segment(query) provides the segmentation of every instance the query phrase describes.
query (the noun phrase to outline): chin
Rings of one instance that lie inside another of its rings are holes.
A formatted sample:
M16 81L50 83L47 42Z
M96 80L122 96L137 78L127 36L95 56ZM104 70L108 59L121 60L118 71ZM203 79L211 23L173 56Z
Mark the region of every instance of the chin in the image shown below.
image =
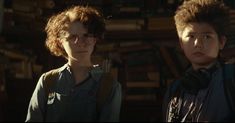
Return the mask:
M190 59L191 63L196 64L201 66L205 66L210 64L214 62L215 61L215 57L214 59L210 58L212 59L197 59L191 60Z

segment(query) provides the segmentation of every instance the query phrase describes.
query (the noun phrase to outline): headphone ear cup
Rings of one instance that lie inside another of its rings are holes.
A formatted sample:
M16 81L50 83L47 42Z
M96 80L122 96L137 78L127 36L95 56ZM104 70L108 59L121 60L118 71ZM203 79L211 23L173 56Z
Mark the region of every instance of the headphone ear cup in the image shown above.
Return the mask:
M191 72L187 72L184 76L181 81L182 81L182 84L183 88L187 90L188 91L192 91L197 90L198 86L198 79L197 74L193 71L189 71Z
M209 71L205 69L202 69L197 72L200 74L200 84L201 88L207 88L209 83L211 79L211 75Z
M195 93L194 94L198 92L198 90L208 87L208 84L210 80L209 75L211 74L207 71L192 71L194 70L190 71L186 73L185 74L183 78L181 79L182 85L183 88L191 93Z

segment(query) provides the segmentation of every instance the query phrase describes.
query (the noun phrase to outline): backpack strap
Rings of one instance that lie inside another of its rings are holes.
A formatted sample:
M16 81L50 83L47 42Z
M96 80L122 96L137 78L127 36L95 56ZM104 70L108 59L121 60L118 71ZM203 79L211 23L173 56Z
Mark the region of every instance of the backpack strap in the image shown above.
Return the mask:
M97 108L98 114L99 114L103 105L107 100L107 99L111 93L112 89L112 85L114 80L113 76L109 73L103 73L100 79L100 85L97 91Z
M46 73L45 74L43 84L45 92L45 105L44 103L45 107L44 118L43 120L45 121L46 120L47 112L47 105L48 99L51 89L57 81L59 76L60 69L55 69L50 71Z
M55 69L55 70L50 71L46 73L45 74L44 79L44 83L43 83L45 91L46 96L48 99L48 95L51 89L55 83L58 79L59 73L59 69Z
M225 94L228 101L231 109L232 109L232 110L235 115L235 65L231 64L225 64L224 67L224 72L223 70L224 78L224 82Z

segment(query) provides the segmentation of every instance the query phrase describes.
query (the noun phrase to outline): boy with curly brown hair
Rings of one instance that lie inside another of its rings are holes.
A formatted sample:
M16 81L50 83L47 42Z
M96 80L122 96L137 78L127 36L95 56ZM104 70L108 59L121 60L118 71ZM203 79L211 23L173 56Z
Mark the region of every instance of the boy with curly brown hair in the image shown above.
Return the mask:
M46 45L53 55L61 56L67 59L67 63L60 68L52 70L43 74L40 78L35 89L30 101L26 121L28 122L35 121L40 122L44 121L49 122L93 122L97 121L104 122L115 122L119 121L119 117L121 104L121 87L120 83L113 79L100 67L92 64L91 56L97 41L102 40L105 29L105 24L102 16L95 8L80 6L75 6L51 17L48 22L45 29L47 33ZM105 79L108 77L112 79Z

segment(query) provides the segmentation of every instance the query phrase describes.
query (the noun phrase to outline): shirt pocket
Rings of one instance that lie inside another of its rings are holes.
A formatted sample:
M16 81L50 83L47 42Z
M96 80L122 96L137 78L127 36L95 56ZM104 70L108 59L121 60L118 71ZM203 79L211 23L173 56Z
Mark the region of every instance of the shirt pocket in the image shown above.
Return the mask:
M59 117L66 115L63 113L67 112L68 108L69 110L69 104L70 100L69 102L70 99L68 95L58 93L56 92L52 92L54 93L50 93L48 96L47 107L47 117L52 120L55 119L59 119Z
M56 92L51 92L53 93L49 93L47 103L47 105L60 104L65 103L63 102L68 102L69 100L69 96L65 94L61 94Z

